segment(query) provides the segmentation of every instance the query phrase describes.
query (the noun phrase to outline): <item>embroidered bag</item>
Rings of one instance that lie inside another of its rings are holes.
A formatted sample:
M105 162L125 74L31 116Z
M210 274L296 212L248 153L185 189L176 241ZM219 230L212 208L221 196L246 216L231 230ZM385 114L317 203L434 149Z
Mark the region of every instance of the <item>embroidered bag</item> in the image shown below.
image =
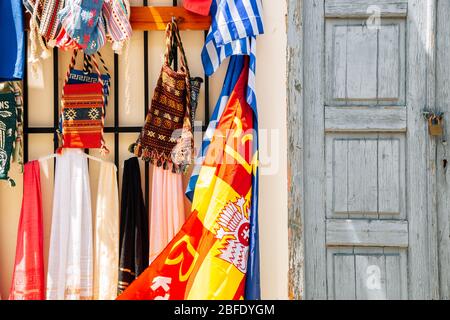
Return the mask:
M130 146L130 151L145 160L165 169L170 169L174 172L185 172L191 161L193 142L192 126L190 113L191 105L191 88L189 71L186 58L179 35L179 31L175 22L167 24L166 33L166 49L164 63L146 119L145 124L136 143ZM174 43L180 51L181 63L180 71L174 71L171 67L171 60L173 63L173 49Z
M104 110L105 104L103 90L104 86L95 56L92 57L93 66L100 80L96 83L90 83L68 84L69 76L75 65L77 54L75 50L67 73L63 90L61 111L62 127L62 137L61 148L101 148L102 152L108 153L103 137L104 119Z
M14 92L9 91L0 93L0 180L6 180L10 182L11 186L15 186L15 182L8 176L11 160L14 150L14 143L16 139L16 130L17 120L15 94ZM10 82L5 84L9 86Z

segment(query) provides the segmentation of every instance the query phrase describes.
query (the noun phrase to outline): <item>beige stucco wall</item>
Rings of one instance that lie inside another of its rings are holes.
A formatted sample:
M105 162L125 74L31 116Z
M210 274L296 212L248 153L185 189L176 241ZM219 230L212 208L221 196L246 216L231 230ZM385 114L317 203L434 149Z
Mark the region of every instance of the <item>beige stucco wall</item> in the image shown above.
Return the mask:
M286 33L285 17L286 5L284 1L263 0L266 34L258 38L258 47L257 84L261 138L260 146L262 171L260 182L260 229L262 298L267 299L287 299L288 250L287 235L287 192L286 159L287 142L286 133L286 63L285 59ZM12 269L14 262L17 227L20 214L22 191L22 181L17 166L13 164L11 176L17 181L17 188L9 188L6 183L0 182L0 293L3 298L7 297L11 280ZM144 95L142 66L143 56L143 47L142 32L135 32L132 42L129 62L132 75L132 97L131 110L128 114L122 98L120 108L120 122L122 126L141 126L144 119L143 113ZM52 61L47 59L39 68L39 75L37 79L30 77L29 85L30 107L30 126L52 126ZM53 165L49 161L47 174L41 169L41 177L43 190L45 235L44 244L47 258L51 220ZM203 32L183 32L182 36L193 75L202 75L200 56L203 39ZM162 32L150 32L149 37L149 52L150 56L149 71L151 92L154 87L161 64L161 55L164 43ZM29 158L34 159L51 153L53 148L52 135L31 135L29 141ZM211 111L220 92L226 65L211 79ZM128 145L136 138L136 134L122 134L120 138L120 159L121 163L130 156L127 150ZM61 83L69 58L67 53L59 56L59 79ZM91 165L91 186L95 200L97 168L96 164ZM112 70L113 56L110 47L102 51ZM172 1L150 1L150 5L170 5ZM112 125L114 120L111 111L106 120L106 125ZM113 146L112 135L107 135L107 144ZM142 1L131 1L136 5L141 5ZM115 106L111 98L110 111ZM113 152L108 158L113 161ZM123 80L123 66L120 71ZM201 111L198 118L204 117Z

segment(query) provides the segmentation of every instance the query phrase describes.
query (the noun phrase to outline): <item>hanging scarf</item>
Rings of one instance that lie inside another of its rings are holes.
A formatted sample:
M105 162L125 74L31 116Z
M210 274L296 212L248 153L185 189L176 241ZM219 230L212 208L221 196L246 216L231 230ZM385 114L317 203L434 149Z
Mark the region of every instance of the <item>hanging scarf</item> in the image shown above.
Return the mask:
M116 172L118 168L112 163L106 162L102 162L100 166L100 170L98 182L97 201L95 224L94 263L94 300L114 300L117 295L118 264L119 262L119 203Z
M15 263L12 280L12 284L9 297L10 300L45 300L44 262L43 241L43 217L42 200L40 178L40 168L38 160L26 164L24 168L23 187L23 196L21 213L18 230Z
M93 299L93 251L92 228L91 198L88 169L88 164L86 156L80 149L69 149L57 158L56 162L52 220L47 279L47 300L80 300Z
M148 223L148 214L146 213L141 186L141 177L138 159L134 157L124 162L122 189L121 219L120 224L120 253L118 294L122 293L145 269L148 265L149 242Z
M14 150L14 143L16 139L16 125L17 127L16 101L14 92L9 92L7 93L0 93L0 180L6 180L10 182L11 186L15 186L15 182L8 176L11 160Z
M168 23L166 30L166 43L165 60L154 94L151 106L147 115L144 127L136 143L131 146L130 150L139 157L159 167L161 166L165 169L170 169L174 172L185 172L191 161L193 142L191 111L191 80L186 58L176 23ZM173 46L180 48L181 66L179 73L171 68L174 54Z
M150 264L156 258L173 238L178 233L185 221L183 186L182 176L163 169L159 167L153 166L152 186L151 197L150 232L150 251L149 258Z

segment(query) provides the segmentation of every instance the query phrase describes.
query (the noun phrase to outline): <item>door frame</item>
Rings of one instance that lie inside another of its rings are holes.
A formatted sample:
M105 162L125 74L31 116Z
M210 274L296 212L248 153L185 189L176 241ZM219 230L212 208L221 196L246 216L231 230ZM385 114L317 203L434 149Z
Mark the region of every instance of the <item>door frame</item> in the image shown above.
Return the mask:
M303 7L311 4L306 2L315 0L287 0L287 105L288 161L288 225L289 259L288 292L290 299L303 299L313 296L321 296L321 294L312 293L307 291L305 268L306 263L305 246L305 221L304 180L310 172L306 172L304 166L305 139L304 124L308 115L304 115L304 81L311 80L303 78L314 72L314 67L303 64L306 51L315 49L304 47L304 21L314 18L304 16ZM450 196L450 168L444 173L442 163L445 152L445 146L437 144L435 140L431 138L425 141L427 152L427 186L429 191L428 198L427 218L430 221L426 238L428 249L437 254L429 260L428 272L432 272L429 294L422 292L410 294L409 298L419 298L423 296L434 299L450 299L450 253L449 226ZM429 23L425 24L429 34L434 34L427 41L426 76L428 83L427 95L425 106L429 109L435 109L437 104L446 108L447 123L450 124L450 67L435 67L441 61L450 61L450 23L444 12L450 12L450 5L448 1L434 0L427 0L427 8ZM416 230L410 230L410 238L417 234ZM422 291L414 285L412 291ZM450 158L450 147L446 153ZM410 286L415 279L409 279ZM435 46L446 49L437 50ZM449 183L445 183L445 174ZM325 287L319 285L319 291ZM406 179L411 179L409 173ZM308 246L314 245L309 241ZM412 267L409 261L408 268ZM445 89L445 83L449 89ZM411 268L417 269L417 265Z

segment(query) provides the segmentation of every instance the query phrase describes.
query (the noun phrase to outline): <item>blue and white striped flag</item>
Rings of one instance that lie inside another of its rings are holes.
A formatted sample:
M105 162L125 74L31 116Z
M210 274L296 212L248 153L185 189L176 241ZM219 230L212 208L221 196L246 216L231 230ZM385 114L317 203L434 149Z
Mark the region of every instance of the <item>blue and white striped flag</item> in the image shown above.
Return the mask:
M228 57L234 55L246 55L250 56L250 68L247 93L247 101L256 113L255 75L256 69L256 36L264 33L261 0L214 0L211 6L211 15L213 18L209 32L206 38L205 45L202 52L202 61L206 75L210 76L218 69L223 61Z

